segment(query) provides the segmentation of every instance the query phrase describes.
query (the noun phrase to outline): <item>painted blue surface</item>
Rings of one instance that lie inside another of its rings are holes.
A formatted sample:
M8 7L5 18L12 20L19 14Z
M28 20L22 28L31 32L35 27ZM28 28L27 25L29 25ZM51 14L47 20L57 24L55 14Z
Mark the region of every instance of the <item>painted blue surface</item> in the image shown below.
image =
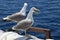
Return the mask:
M37 15L34 15L34 18L35 22L33 26L36 27L42 28L46 28L51 30L51 37L56 39L60 39L60 0L0 0L0 29L6 30L7 29L8 29L16 24L17 23L11 22L5 22L1 19L3 18L14 13L19 12L25 2L27 2L28 3L27 12L28 13L31 7L35 6L36 7L41 10L40 11L39 13L41 14ZM31 33L30 31L30 34L34 35L40 38L43 38L42 35L44 36L44 34L35 33Z

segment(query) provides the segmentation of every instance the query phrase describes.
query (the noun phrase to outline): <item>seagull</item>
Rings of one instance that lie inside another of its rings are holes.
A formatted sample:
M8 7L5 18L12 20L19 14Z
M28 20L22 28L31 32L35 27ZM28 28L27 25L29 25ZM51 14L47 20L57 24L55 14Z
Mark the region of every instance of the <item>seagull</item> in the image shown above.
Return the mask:
M15 13L15 14L10 15L2 19L5 21L12 21L10 20L17 22L21 21L21 20L25 19L26 13L26 9L28 4L26 3L24 3L24 5L20 11L20 12Z
M25 32L25 36L28 37L29 37L26 33L27 30L32 26L34 22L33 18L33 14L34 12L38 12L38 9L34 7L32 7L29 12L26 19L24 19L17 23L17 25L13 26L12 29L15 30L23 30Z

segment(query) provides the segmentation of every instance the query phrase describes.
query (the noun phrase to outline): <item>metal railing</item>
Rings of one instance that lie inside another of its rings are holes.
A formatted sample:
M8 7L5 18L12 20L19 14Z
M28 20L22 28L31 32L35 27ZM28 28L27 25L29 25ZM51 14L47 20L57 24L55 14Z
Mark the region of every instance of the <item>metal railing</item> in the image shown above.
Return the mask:
M46 37L46 39L50 39L51 37L50 38L51 33L50 35L50 30L48 29L40 28L34 27L30 27L29 30L36 32L40 32L38 33L42 32L40 33L45 33Z

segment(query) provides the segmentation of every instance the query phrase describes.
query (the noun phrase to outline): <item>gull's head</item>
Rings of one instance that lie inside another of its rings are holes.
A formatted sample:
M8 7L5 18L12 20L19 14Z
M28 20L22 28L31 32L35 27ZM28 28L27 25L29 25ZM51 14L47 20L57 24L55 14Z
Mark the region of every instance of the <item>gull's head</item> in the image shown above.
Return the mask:
M2 21L10 22L8 21L12 21L7 17L2 19L4 20Z
M24 3L24 5L29 5L26 3Z
M40 10L35 7L30 8L33 10L31 11L38 13L36 12L40 12L38 11Z

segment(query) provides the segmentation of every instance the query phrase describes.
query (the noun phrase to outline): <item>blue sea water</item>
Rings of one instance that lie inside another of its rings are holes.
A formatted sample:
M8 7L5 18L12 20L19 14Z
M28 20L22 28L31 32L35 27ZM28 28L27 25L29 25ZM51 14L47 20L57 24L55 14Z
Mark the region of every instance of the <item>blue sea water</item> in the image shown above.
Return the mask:
M0 29L5 30L9 29L10 28L16 24L17 23L11 22L5 22L1 19L3 18L14 13L19 12L25 2L27 2L28 3L27 12L28 13L31 7L35 6L36 7L40 10L39 13L39 15L34 15L36 14L33 15L34 19L35 22L33 26L36 27L42 28L46 28L51 30L51 38L55 39L60 40L60 0L0 0ZM30 32L28 33L36 36L39 38L45 38L45 35L40 33Z

